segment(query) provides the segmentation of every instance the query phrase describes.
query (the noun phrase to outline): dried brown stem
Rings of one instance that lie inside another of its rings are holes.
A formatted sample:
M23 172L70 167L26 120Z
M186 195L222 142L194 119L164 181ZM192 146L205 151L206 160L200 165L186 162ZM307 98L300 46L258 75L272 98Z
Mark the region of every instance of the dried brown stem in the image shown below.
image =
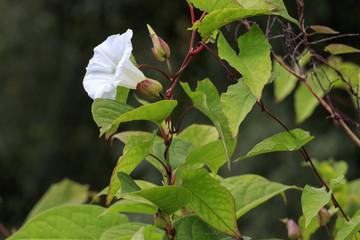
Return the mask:
M309 42L310 45L314 45L319 43L331 40L344 37L359 36L359 34L343 34L335 36L322 39L317 41L311 42Z
M324 108L338 121L345 131L354 142L360 147L360 141L359 139L352 131L338 114L320 97L309 83L307 80L306 76L300 74L295 71L286 64L272 51L271 53L275 60L279 62L285 69L304 83L311 92L317 99Z

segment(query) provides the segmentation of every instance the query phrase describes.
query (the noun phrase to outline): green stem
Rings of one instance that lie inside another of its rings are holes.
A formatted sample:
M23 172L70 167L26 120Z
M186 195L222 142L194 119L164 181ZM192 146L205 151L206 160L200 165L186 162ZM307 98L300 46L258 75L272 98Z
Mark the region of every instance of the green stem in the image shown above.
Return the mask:
M172 76L172 71L171 64L169 58L166 58L166 62L170 76Z

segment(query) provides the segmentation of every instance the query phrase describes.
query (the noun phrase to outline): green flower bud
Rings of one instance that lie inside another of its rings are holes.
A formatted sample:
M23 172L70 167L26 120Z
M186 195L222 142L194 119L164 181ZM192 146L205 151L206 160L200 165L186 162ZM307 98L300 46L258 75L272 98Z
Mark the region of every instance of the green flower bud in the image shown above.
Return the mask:
M166 229L170 223L170 216L164 212L160 210L158 210L158 211L154 216L154 222L155 226L162 229Z
M143 96L149 99L152 99L158 97L160 93L163 89L162 85L157 81L152 79L147 79L138 83L136 87L137 91Z
M147 25L150 35L154 47L151 49L153 53L153 54L159 61L163 61L170 56L170 49L166 42L164 40L157 36L153 29L149 26L151 25Z
M320 226L324 226L330 222L331 215L330 214L326 208L325 207L321 209L318 214L318 221Z

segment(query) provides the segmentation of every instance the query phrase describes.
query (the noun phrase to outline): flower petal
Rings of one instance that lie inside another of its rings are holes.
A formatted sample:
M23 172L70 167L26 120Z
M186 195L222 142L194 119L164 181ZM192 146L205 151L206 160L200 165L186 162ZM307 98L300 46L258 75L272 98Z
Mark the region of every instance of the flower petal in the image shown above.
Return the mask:
M110 36L101 44L94 48L94 55L90 60L86 69L86 73L83 81L83 85L86 91L91 98L100 98L115 99L117 86L122 86L135 89L138 82L140 82L146 78L141 71L135 67L135 66L130 60L132 49L131 39L133 34L132 30L128 29L126 32L120 35L118 34Z
M84 88L88 94L92 99L100 98L115 99L116 91L116 86L114 89L113 84L113 75L112 73L108 73L97 71L91 71L86 74L83 83Z
M141 82L141 81L145 80L145 77L143 73L132 63L130 59L127 59L123 61L118 64L114 78L114 79L117 85L133 89L136 89L137 83Z
M109 36L103 43L94 48L94 57L92 57L96 59L96 62L103 63L100 65L109 65L116 66L121 60L125 58L127 59L131 57L132 47L131 40L133 33L131 29L128 29L125 33L121 34L122 35L117 34Z

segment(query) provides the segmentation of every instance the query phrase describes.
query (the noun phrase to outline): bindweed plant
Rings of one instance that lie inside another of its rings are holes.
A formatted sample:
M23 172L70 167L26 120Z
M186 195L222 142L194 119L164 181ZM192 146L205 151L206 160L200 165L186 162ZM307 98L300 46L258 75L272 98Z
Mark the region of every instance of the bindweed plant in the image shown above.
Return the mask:
M108 186L93 199L106 195L105 207L93 204L85 204L90 192L82 185L66 180L52 187L33 209L23 227L7 239L99 239L104 240L127 239L212 239L216 240L235 239L252 239L241 235L242 229L236 221L252 209L279 194L284 195L287 190L301 191L301 207L304 214L296 221L289 216L278 223L286 225L289 239L308 239L320 228L325 228L329 240L360 239L360 180L346 181L347 164L342 161L316 161L309 156L305 147L314 137L307 131L298 128L290 129L283 122L267 109L261 97L265 85L273 84L275 98L279 103L294 91L296 122L300 123L312 115L316 107L320 104L353 141L355 146L360 147L360 142L355 130L360 130L360 124L334 107L332 95L334 89L342 89L351 97L354 110L360 111L359 97L360 67L353 63L345 62L337 55L360 52L360 50L341 44L328 44L325 49L330 55L326 58L316 53L314 46L318 43L356 34L340 34L327 26L305 26L303 0L297 0L299 12L298 19L290 17L282 0L255 1L251 0L188 0L192 33L188 50L182 63L176 70L171 62L170 46L148 24L154 60L163 62L165 70L149 65L137 63L132 55L132 30L109 37L94 49L94 56L90 59L83 82L85 90L94 101L92 107L93 118L106 140L119 140L125 144L123 152L114 169ZM270 181L260 175L248 174L224 178L218 175L219 168L225 164L231 172L231 162L261 154L280 151L298 151L322 184L320 188L307 185L302 188ZM258 143L244 156L238 159L233 158L241 123L254 107L258 108L282 126L284 130ZM220 93L209 78L198 81L196 89L192 89L187 81L181 81L181 75L200 51L209 51L218 62L224 73L224 79L229 85L225 92ZM145 159L162 175L162 186L140 180L135 180L129 175ZM154 132L138 131L117 132L120 123L143 120L155 123ZM182 122L194 107L210 119L213 125L193 124L183 129ZM175 95L175 88L182 88L192 103L181 116L175 116L174 109L184 101ZM171 85L166 91L159 82L146 76L141 72L145 67L159 72ZM130 222L125 213L153 214L154 224ZM138 101L143 105L135 108L126 103L131 88L144 97ZM280 38L284 44L285 55L279 56L272 48L272 42ZM268 20L264 27L248 19L255 16L266 16ZM230 33L237 37L238 51L234 49L227 38ZM224 34L224 25L237 24L235 32ZM331 36L312 41L314 35ZM281 29L281 34L274 35L274 28Z

